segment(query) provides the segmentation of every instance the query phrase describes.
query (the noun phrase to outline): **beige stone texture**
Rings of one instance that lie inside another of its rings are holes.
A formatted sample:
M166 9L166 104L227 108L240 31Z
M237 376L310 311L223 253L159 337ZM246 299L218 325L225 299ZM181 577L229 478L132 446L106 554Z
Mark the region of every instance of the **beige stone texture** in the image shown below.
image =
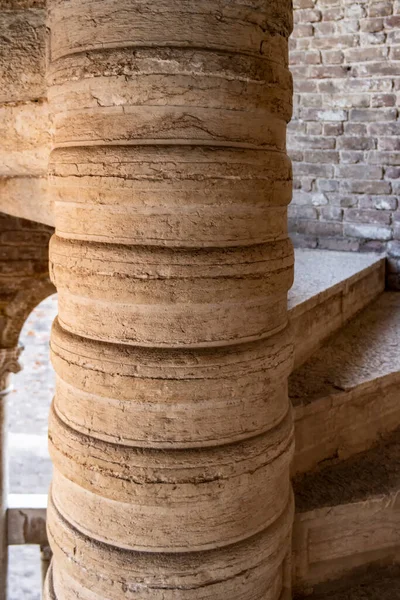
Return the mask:
M47 579L45 598L115 600L125 598L165 600L274 600L288 597L290 586L290 543L293 509L289 470L293 449L293 429L286 382L292 363L292 343L288 332L287 293L293 278L293 250L287 236L286 213L291 194L291 168L285 152L286 123L290 119L292 83L287 68L287 38L292 26L291 2L189 1L135 2L108 0L50 1L49 6L50 44L49 95L56 144L50 160L50 194L54 200L56 232L51 244L51 273L59 295L59 316L53 328L51 349L58 385L50 420L50 449L55 468L48 513L48 534L55 557Z
M297 249L295 255L295 272L294 283L289 293L289 315L295 338L295 352L294 367L298 368L315 353L326 340L344 326L353 317L385 289L385 259L375 254L361 254L357 255L341 252L301 249Z
M0 215L0 348L14 348L18 346L20 331L26 319L35 306L56 290L49 279L48 250L49 241L53 230L48 226L7 215Z
M2 34L2 43L0 47L0 66L2 84L0 94L0 103L21 102L30 102L37 99L43 99L46 95L45 68L45 13L44 6L40 7L40 3L22 3L11 1L3 7L4 3L0 4L0 30Z
M303 473L331 461L343 460L370 447L399 426L400 420L399 388L400 374L399 338L400 334L400 296L395 292L386 292L328 342L312 357L290 376L289 393L295 409L296 453L293 469L297 473Z
M32 0L5 0L0 3L0 68L1 78L0 101L0 137L2 141L0 148L0 210L5 213L49 224L53 223L49 202L45 199L44 180L47 175L47 167L50 148L52 127L46 99L45 62L46 20L45 2Z
M299 593L294 596L294 600L328 600L397 600L399 592L400 576L400 565L394 564L388 565L379 563L361 567L355 570L351 573L334 582L326 582L314 587L311 596L309 590Z
M2 141L0 152L0 179L23 176L35 177L42 176L46 173L49 153L50 138L47 102L42 100L37 102L17 104L9 103L0 106L0 134Z
M338 579L358 568L373 563L388 564L399 561L400 518L399 505L400 481L399 477L400 431L396 430L385 441L381 441L376 447L333 465L329 465L319 471L296 478L294 482L297 512L293 536L294 541L293 556L295 587L299 589L309 589L314 585L330 580Z
M0 210L9 215L27 220L34 221L54 227L53 199L47 192L47 176L37 177L27 177L10 177L0 178Z

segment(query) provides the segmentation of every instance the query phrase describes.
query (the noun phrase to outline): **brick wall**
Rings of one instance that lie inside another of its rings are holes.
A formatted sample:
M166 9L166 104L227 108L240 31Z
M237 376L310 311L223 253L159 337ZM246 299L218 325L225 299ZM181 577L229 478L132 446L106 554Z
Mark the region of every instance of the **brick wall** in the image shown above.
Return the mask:
M400 281L400 215L400 124L399 113L400 89L400 0L295 0L295 27L291 43L291 62L295 88L294 117L289 129L289 151L293 161L294 175L294 195L289 214L289 224L295 245L353 251L386 251L390 254L389 281L395 287Z
M48 245L53 229L42 224L10 216L0 213L0 348L11 348L17 345L21 327L35 306L48 296L56 291L51 282L50 283L48 265Z

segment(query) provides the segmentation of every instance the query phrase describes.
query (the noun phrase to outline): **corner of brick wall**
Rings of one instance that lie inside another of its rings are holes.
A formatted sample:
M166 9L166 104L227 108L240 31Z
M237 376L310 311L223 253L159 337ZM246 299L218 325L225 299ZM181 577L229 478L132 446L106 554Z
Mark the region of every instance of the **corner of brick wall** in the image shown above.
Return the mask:
M289 225L294 245L334 250L387 252L388 256L388 284L400 288L400 125L399 114L400 84L400 0L294 0L295 26L291 42L291 65L295 90L293 119L289 127L288 146L293 163L294 177L293 201L289 209Z

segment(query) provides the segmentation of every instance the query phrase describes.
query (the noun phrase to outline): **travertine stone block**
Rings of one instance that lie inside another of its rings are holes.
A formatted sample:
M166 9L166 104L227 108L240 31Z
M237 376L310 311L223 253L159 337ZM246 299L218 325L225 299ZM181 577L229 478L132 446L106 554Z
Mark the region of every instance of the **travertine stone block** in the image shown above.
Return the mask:
M289 471L293 450L293 431L286 382L292 363L292 342L287 326L287 292L292 282L292 249L287 237L286 212L291 196L291 168L285 152L286 125L291 116L291 78L287 68L287 38L291 29L291 2L252 2L245 6L240 2L133 2L125 0L52 0L49 4L50 45L49 100L55 127L55 147L50 160L50 189L55 205L56 233L51 245L51 274L59 294L59 316L52 331L52 359L57 375L57 389L50 420L50 445L55 471L50 498L48 529L54 560L46 584L47 598L187 600L275 600L286 597L290 586L290 541L293 510Z
M44 198L48 159L50 151L51 131L51 123L48 111L45 75L46 42L45 7L45 0L1 0L0 5L0 70L1 78L0 101L0 137L2 141L0 148L0 210L11 215L47 223L51 225L53 221L50 208Z

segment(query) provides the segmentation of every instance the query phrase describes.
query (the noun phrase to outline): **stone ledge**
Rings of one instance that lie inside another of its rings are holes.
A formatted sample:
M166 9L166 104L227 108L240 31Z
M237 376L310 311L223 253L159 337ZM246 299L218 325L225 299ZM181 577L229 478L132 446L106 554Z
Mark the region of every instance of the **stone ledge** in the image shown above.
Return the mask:
M400 425L400 355L399 351L400 329L400 293L388 292L381 296L327 343L311 358L291 375L289 382L289 395L295 408L296 430L296 453L294 472L305 472L317 467L325 461L343 460L355 453L364 451Z
M295 367L301 366L329 336L333 334L384 290L385 282L385 258L375 254L358 254L343 252L297 249L295 253L295 280L288 299L290 317L295 337Z
M372 449L333 466L293 479L297 508L294 532L293 558L295 571L295 587L303 589L327 581L337 579L363 566L377 562L389 564L400 559L400 513L398 509L400 498L400 430L396 430L385 442Z

